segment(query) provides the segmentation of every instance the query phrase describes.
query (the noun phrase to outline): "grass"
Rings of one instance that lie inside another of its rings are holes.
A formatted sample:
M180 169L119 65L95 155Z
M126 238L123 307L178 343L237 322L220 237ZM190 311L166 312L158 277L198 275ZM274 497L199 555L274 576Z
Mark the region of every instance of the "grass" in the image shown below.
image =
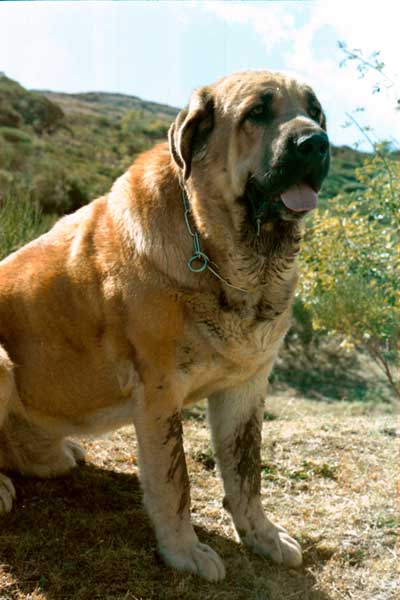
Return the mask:
M39 206L33 202L29 194L22 192L9 192L2 201L0 197L0 217L1 221L0 234L0 260L4 258L24 244L34 239L46 231L51 225L54 219L49 215L43 216Z
M282 568L252 554L235 542L230 517L222 510L222 489L210 451L209 435L201 405L188 412L184 424L186 453L191 482L193 520L200 539L209 544L223 557L227 570L225 582L209 584L191 575L178 573L164 566L157 554L154 535L143 508L136 461L136 441L133 429L128 427L98 440L85 440L88 462L67 477L49 481L15 478L18 500L14 511L0 520L0 598L18 600L98 599L167 600L178 599L249 600L390 600L395 598L396 534L398 523L395 510L398 432L386 406L375 405L371 411L366 404L358 403L318 402L293 397L289 394L275 395L268 401L263 442L263 501L269 516L286 527L303 544L304 566L298 570Z

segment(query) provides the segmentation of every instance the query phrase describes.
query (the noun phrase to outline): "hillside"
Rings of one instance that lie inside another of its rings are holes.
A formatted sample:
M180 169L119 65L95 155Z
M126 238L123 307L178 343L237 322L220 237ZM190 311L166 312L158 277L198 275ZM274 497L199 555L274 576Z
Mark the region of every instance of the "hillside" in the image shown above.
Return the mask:
M31 126L34 132L40 134L46 132L52 132L64 116L62 111L58 105L50 100L40 93L28 91L16 82L0 74L0 125L4 127L17 128L22 128L25 126Z
M117 93L93 92L70 94L45 90L37 91L42 94L51 101L59 104L62 108L63 104L66 112L73 110L73 101L86 103L101 109L102 106L106 111L111 109L113 113L118 112L122 114L128 110L134 109L141 110L151 113L156 117L168 117L173 119L179 111L179 109L163 104L144 100L135 96Z
M46 214L61 214L72 211L93 198L107 191L115 179L129 166L136 155L166 137L167 131L177 109L118 94L106 94L92 93L71 95L67 94L30 92L4 76L0 77L0 197L5 195L8 189L14 192L27 192Z
M46 91L32 93L5 76L0 75L0 197L10 189L27 190L47 213L61 214L72 211L92 198L107 191L115 178L121 174L131 163L137 154L166 138L168 127L179 109L127 95L96 92L69 94ZM361 187L355 178L354 171L362 162L365 155L347 147L334 147L332 151L332 168L320 195L322 206L326 205L327 199L342 191L352 191Z

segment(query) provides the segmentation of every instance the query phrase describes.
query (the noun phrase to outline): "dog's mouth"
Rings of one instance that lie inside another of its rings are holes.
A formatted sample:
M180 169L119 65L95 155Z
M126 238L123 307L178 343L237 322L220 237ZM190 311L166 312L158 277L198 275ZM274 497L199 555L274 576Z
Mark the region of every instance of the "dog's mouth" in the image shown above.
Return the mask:
M247 183L245 190L244 199L250 219L257 227L268 221L277 219L290 220L298 220L317 207L318 198L318 194L320 187L319 183L313 182L308 176L287 186L265 186L258 181L254 177L250 177Z

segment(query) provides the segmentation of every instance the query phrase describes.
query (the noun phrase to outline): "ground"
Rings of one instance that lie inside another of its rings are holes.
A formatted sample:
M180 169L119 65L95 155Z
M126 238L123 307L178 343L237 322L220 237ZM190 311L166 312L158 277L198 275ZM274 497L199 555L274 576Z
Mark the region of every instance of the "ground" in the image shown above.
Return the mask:
M191 575L178 573L163 565L157 554L154 536L143 507L138 478L136 443L133 428L128 427L97 440L86 440L87 462L68 476L50 481L14 478L19 499L12 513L0 518L0 599L31 600L170 600L174 599L249 600L394 600L396 582L396 497L398 430L388 405L329 402L296 398L289 391L272 396L266 405L263 439L263 503L270 517L282 525L302 543L305 564L297 570L274 566L266 559L252 555L235 541L229 517L222 509L222 490L210 449L209 434L202 406L188 412L184 423L185 445L191 482L193 519L199 538L220 553L227 568L226 580L218 584L210 584Z

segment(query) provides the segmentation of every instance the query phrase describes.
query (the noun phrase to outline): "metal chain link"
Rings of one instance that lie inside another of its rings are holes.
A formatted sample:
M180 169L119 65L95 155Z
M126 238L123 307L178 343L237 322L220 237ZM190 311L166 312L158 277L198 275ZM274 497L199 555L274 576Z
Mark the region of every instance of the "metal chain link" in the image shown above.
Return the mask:
M182 189L182 195L184 206L184 216L187 228L193 240L194 249L194 253L191 257L187 262L189 270L195 273L203 272L208 266L209 260L208 256L203 252L201 250L199 236L196 230L193 231L190 223L191 207L190 207L187 199L186 194L184 189ZM197 261L201 263L197 266L193 265Z
M192 229L190 221L190 216L192 212L187 195L183 186L182 187L182 197L184 208L184 217L187 228L190 235L193 239L194 253L187 262L187 265L190 271L194 273L199 273L204 271L207 269L216 277L228 286L245 293L253 292L253 290L243 288L234 285L221 276L214 268L210 266L210 263L217 267L201 249L199 235L197 231ZM200 262L199 266L193 265L196 261Z

